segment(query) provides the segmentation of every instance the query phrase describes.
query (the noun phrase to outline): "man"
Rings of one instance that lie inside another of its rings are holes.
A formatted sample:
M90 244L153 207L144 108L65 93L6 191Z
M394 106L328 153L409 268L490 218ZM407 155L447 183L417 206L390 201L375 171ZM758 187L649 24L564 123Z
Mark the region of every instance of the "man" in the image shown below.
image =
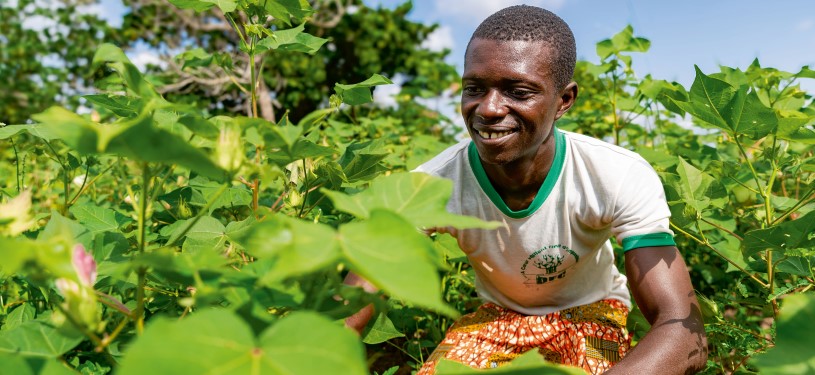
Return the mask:
M462 113L471 139L453 146L416 170L454 180L454 191L447 207L450 212L505 223L499 230L469 230L441 229L454 235L475 270L478 293L487 303L455 324L418 374L432 374L438 359L443 357L481 368L498 366L529 350L536 350L549 360L581 367L592 373L680 374L701 370L706 362L706 341L699 308L684 263L675 246L669 226L669 213L660 180L647 162L634 153L586 136L560 131L553 125L574 103L579 90L572 78L576 58L574 37L565 22L547 10L528 6L512 6L491 15L475 30L466 51L462 88ZM630 308L630 292L653 328L631 351L624 321ZM613 236L624 246L626 277L617 271L609 238Z

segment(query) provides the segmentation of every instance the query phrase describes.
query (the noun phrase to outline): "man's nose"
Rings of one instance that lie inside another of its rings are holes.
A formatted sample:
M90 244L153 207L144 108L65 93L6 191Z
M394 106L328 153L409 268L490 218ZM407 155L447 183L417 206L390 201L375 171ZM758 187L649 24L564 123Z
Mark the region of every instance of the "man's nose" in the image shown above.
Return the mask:
M476 114L484 118L488 118L503 117L507 115L508 111L505 100L506 99L499 90L488 90L485 94L477 109Z

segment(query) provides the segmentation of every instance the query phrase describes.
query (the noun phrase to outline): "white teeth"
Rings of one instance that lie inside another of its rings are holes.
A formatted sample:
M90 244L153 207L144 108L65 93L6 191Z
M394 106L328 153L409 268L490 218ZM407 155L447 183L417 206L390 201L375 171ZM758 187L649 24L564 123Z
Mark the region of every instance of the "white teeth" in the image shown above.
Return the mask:
M511 133L510 131L489 133L484 131L478 131L479 135L483 138L488 139L495 139L503 137L510 134Z

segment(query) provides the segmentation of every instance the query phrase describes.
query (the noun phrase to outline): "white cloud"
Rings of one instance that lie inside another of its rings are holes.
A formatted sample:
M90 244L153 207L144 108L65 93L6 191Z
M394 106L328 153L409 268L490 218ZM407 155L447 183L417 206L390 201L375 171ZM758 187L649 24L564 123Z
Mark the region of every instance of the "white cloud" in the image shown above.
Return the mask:
M166 67L166 62L162 61L159 55L155 51L149 50L140 50L136 51L127 53L128 57L135 66L141 71L145 71L147 65L154 65L159 66L163 68Z
M796 25L796 30L801 32L806 31L813 29L814 26L815 28L815 20L811 19L807 19L800 22Z
M397 104L395 97L401 90L402 85L405 81L405 77L401 74L397 74L392 78L393 84L376 86L374 89L373 94L374 103L386 107L395 107Z
M566 0L471 0L466 2L466 6L459 4L452 5L450 1L442 0L436 0L435 3L436 8L439 13L481 20L498 11L509 6L524 4L536 6L555 12L561 9Z
M451 27L445 25L439 27L430 34L421 46L430 50L439 52L445 49L452 49L455 43Z
M91 3L79 6L77 9L78 13L92 14L101 19L106 21L112 27L120 28L123 22L123 17L129 10L124 5L121 0L101 0L97 3Z

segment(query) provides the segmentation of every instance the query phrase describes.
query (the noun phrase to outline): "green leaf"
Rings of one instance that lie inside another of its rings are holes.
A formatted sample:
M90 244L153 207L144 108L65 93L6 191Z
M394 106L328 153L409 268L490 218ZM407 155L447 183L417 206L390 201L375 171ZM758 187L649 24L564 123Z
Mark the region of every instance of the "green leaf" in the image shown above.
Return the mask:
M310 15L314 13L314 12L308 2L299 0L268 0L264 2L265 8L274 18L280 20L289 25L291 25L291 20L293 17L295 22L300 22Z
M329 226L290 218L280 215L276 215L257 223L235 236L238 243L246 249L251 254L261 259L269 259L273 261L269 271L262 277L262 284L269 285L292 276L299 276L318 270L335 263L339 257L335 231Z
M564 366L545 362L542 356L535 350L530 350L507 364L487 371L491 374L533 375L547 374L545 375L584 375L586 372L581 368L569 366ZM437 365L436 370L436 374L441 375L453 375L484 374L484 370L475 369L459 362L445 359L441 359Z
M344 181L349 182L368 181L378 176L388 169L380 163L390 155L384 147L382 142L376 140L368 142L353 143L347 147L341 158L338 161L342 168L342 174Z
M353 271L392 296L420 306L427 307L448 315L456 315L455 311L445 304L441 298L440 281L433 257L435 253L432 242L425 236L416 230L414 226L395 213L380 209L376 209L371 212L370 220L346 224L340 227L340 245L343 255L349 262Z
M367 344L378 344L389 340L393 338L404 337L405 335L397 330L391 321L385 313L379 313L373 324L366 328L362 335L362 341Z
M19 355L0 351L0 368L5 373L17 375L33 375L37 374L31 368L25 358ZM4 346L3 340L0 340L0 347Z
M24 303L13 309L10 314L8 314L3 322L2 330L5 331L13 329L21 325L26 322L34 319L36 312L36 308L29 303Z
M103 43L97 48L92 61L92 69L97 70L100 66L106 65L118 72L124 81L127 88L133 92L136 96L146 98L156 98L160 97L153 85L146 81L136 66L130 61L121 48L109 43Z
M774 111L763 104L754 90L748 93L749 87L746 85L736 88L724 81L706 75L696 66L696 77L689 93L690 102L674 101L679 107L705 123L727 131L731 136L744 135L754 139L758 139L776 131L778 124L778 118Z
M788 250L801 249L811 249L815 248L815 211L811 211L805 215L795 220L786 222L764 229L753 230L746 233L742 244L743 252L746 257L752 256L762 251L771 250L781 254Z
M304 32L304 23L300 25L291 29L274 31L273 36L264 38L256 44L256 52L262 52L268 50L277 50L293 52L302 52L310 54L315 54L328 39L319 38Z
M192 9L197 12L202 12L207 10L211 8L215 5L213 2L207 2L200 0L168 0L171 4L181 9Z
M354 375L368 374L367 366L364 360L363 348L355 334L317 314L309 312L296 312L288 316L261 334L260 343L267 360L273 361L278 370L272 374L328 374L337 373L340 368L343 374Z
M121 117L133 117L138 115L139 111L143 105L143 101L137 98L119 95L103 94L96 94L94 95L85 95L83 98L94 104L111 112L115 115Z
M622 31L614 35L611 39L607 39L597 43L596 48L597 53L602 61L613 54L618 54L621 52L646 52L650 47L650 42L648 39L633 36L633 29L631 25L627 25ZM629 61L626 65L630 65Z
M191 145L187 141L168 131L155 126L151 117L143 116L124 123L124 130L113 136L104 151L137 160L149 162L161 162L169 164L176 164L200 173L205 176L217 179L223 179L226 172L215 164L202 150Z
M286 125L275 127L264 135L264 139L267 145L267 154L270 161L275 163L280 166L284 166L296 161L308 158L314 158L333 155L335 149L318 145L302 137L302 133L303 129L296 126Z
M83 337L67 335L60 330L43 321L35 320L22 323L14 329L0 331L0 353L16 353L24 356L43 357L54 358L67 352L83 341Z
M183 61L182 69L189 67L195 68L198 67L207 67L212 63L213 59L213 55L212 55L203 50L205 49L199 47L199 48L190 49L176 56L176 59Z
M74 217L94 235L98 233L107 232L113 232L117 231L126 224L133 222L131 218L109 208L101 207L91 203L83 203L72 206L69 210Z
M202 2L215 4L219 8L225 13L234 12L237 7L237 2L233 0L199 0Z
M448 180L421 173L396 173L374 180L368 189L358 194L351 196L335 191L323 191L332 201L337 209L363 219L371 217L371 212L377 209L387 209L399 214L417 228L430 228L443 227L492 229L500 227L501 223L493 222L486 222L473 217L452 214L446 211L446 205L452 192L452 182Z
M353 333L313 313L294 313L280 320L255 339L247 323L229 310L202 310L183 320L160 318L152 320L142 336L136 339L125 356L117 373L123 375L140 374L266 374L275 375L331 373L338 368L349 374L366 374L366 369L361 347Z
M777 336L775 340L775 346L765 353L755 355L751 362L758 367L761 374L815 374L815 353L812 349L815 345L815 337L812 333L815 329L815 297L811 294L799 294L789 296L783 299L781 309L777 323Z
M679 183L673 186L678 190L682 202L687 205L693 207L695 211L701 212L712 206L720 208L727 203L728 196L726 191L721 183L709 175L697 169L680 157L677 167L677 171L679 178Z
M356 105L368 103L373 101L372 93L370 88L377 85L391 84L394 82L383 76L378 74L374 74L369 78L362 82L355 84L335 84L335 92L342 101L344 103L351 105Z

